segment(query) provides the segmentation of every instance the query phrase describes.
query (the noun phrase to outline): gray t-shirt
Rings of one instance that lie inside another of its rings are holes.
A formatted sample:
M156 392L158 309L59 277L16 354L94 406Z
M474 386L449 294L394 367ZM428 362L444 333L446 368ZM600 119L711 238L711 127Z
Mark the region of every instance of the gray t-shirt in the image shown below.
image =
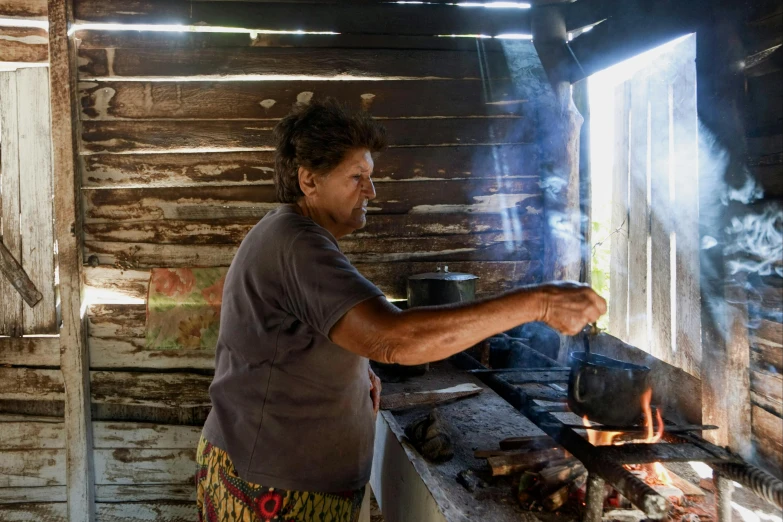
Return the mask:
M338 492L361 488L369 481L374 439L374 419L369 391L368 360L334 344L327 338L332 327L348 310L365 300L384 294L357 271L340 250L334 237L310 219L297 214L291 206L285 205L267 214L245 237L232 263L225 281L214 379L209 389L212 407L204 428L205 438L228 453L241 479L266 486L299 491Z

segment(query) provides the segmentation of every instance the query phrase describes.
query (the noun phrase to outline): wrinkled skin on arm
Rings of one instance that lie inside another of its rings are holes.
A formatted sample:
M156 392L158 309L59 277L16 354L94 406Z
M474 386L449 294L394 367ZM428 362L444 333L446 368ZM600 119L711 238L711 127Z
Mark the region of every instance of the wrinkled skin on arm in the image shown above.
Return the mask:
M412 365L440 360L466 349L491 336L527 322L542 321L565 335L576 335L588 324L595 321L606 312L606 301L587 286L579 283L559 282L520 288L493 298L454 305L416 308L404 311L399 310L382 297L371 299L361 303L350 310L337 322L330 333L332 341L350 351L379 362Z

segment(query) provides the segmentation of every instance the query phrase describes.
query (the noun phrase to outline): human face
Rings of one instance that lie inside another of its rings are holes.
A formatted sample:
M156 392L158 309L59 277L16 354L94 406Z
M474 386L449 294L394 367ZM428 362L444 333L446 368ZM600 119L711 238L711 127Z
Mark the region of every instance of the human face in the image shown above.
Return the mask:
M348 152L342 162L326 176L313 176L314 190L305 196L305 200L310 216L319 224L331 232L335 237L339 238L365 226L368 201L377 197L371 177L374 165L370 151L366 149L356 149Z

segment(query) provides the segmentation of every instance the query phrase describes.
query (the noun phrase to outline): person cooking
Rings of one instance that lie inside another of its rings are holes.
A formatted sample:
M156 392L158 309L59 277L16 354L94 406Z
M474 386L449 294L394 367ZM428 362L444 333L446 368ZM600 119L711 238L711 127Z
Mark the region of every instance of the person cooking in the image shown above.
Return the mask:
M197 451L197 501L201 521L307 521L348 522L357 520L372 462L374 438L374 413L378 412L381 384L369 367L369 360L410 365L438 361L466 349L491 336L527 322L541 321L571 336L606 312L606 302L589 287L576 283L552 283L522 287L492 298L461 304L400 310L388 302L381 291L353 267L340 249L337 240L365 226L368 202L377 197L372 180L374 154L386 147L385 129L365 113L350 113L332 99L297 107L276 126L275 187L281 206L265 215L243 239L225 279L214 379L209 389L212 405Z

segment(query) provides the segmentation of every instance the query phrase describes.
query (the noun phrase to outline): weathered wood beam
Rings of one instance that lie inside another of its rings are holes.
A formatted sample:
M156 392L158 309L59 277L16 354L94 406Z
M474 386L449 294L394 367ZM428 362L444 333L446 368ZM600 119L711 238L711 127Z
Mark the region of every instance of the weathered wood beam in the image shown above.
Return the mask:
M590 31L581 35L569 44L581 67L574 70L574 76L571 80L576 81L676 38L695 31L698 25L699 17L704 15L703 5L698 2L657 2L653 0L642 0L630 2L619 0L581 1L574 4L574 8L583 10L590 9L597 21L606 19Z
M22 255L20 187L18 115L17 106L17 76L15 72L0 72L0 140L2 144L2 154L0 158L0 168L2 172L0 179L0 192L2 192L2 205L0 205L0 220L2 220L2 239L3 247L8 250L14 259L20 259ZM18 337L24 335L23 322L23 300L19 293L6 278L0 276L0 335Z
M95 520L94 492L94 468L92 460L92 444L88 357L84 326L80 314L82 299L81 223L79 205L79 191L80 179L76 166L77 121L76 102L76 66L75 43L69 33L73 20L73 0L48 0L52 135L54 176L54 201L55 237L58 243L58 252L62 326L59 331L62 375L65 385L65 424L67 445L66 450L66 478L69 522L91 522Z
M32 367L40 366L55 367L60 365L59 340L57 337L6 337L0 339L0 365L8 365Z
M33 307L43 299L43 295L37 290L34 284L22 267L15 259L2 242L0 242L0 272L20 294L29 307Z
M0 62L35 63L46 63L48 60L48 40L47 31L42 28L20 27L0 27L0 41L4 42L0 48Z
M128 9L122 0L81 0L76 3L76 19L81 22L146 23L200 25L256 29L299 30L314 32L326 31L347 34L427 35L529 33L530 24L528 11L514 8L506 9L465 8L452 5L410 4L406 5L358 3L354 5L336 4L310 4L304 10L301 6L278 3L207 1L192 2L184 0L165 2L150 0L135 1L133 9Z
M574 105L571 93L570 73L571 63L567 49L567 34L566 25L561 6L548 6L534 9L531 22L534 45L552 87L552 95L542 97L542 107L539 111L540 130L539 141L543 195L544 235L543 280L579 280L582 268L581 255L581 229L579 163L579 147L580 129L584 120ZM570 347L570 339L562 336L557 358L561 366L565 363Z
M47 20L47 0L4 0L0 5L0 17L5 18L13 18Z
M703 423L719 425L720 429L705 434L706 439L719 446L728 446L735 451L747 453L746 428L751 422L747 419L748 339L749 335L745 320L726 304L728 283L733 279L726 269L724 250L729 239L725 231L731 217L722 199L728 187L740 187L745 181L744 165L748 150L741 115L745 78L736 65L745 57L741 42L736 33L736 17L729 12L714 14L712 23L696 34L697 104L700 136L706 136L708 145L699 149L699 237L710 237L718 245L700 251L701 333L702 354L701 368ZM727 383L740 384L743 392L726 390ZM719 154L726 159L716 168L712 154Z

